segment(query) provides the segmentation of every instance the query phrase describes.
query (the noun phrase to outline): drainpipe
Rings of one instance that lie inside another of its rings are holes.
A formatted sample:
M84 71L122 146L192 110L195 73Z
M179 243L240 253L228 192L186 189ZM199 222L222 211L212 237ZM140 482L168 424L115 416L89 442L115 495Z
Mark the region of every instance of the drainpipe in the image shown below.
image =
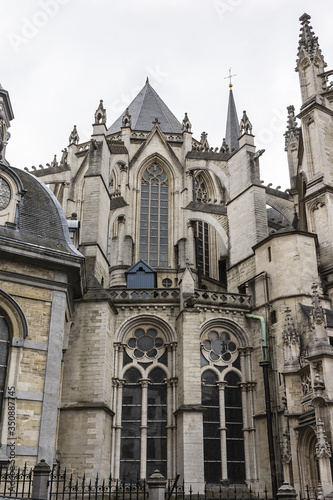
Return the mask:
M277 480L275 456L274 448L274 444L272 424L272 417L270 397L269 374L268 370L270 365L268 358L268 350L266 329L266 325L265 320L262 316L250 314L246 314L247 318L258 320L261 322L262 337L262 341L263 359L259 364L263 369L263 373L265 396L266 419L267 427L268 440L270 463L271 478L272 490L272 494L273 498L276 498L277 490Z

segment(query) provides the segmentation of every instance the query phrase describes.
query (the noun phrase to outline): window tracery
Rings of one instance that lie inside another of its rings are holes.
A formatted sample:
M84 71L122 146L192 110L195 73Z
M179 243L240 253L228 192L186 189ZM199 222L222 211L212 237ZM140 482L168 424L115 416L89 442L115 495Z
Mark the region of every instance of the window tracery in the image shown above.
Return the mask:
M169 194L168 189L168 178L163 168L155 162L148 166L144 172L141 181L141 197L140 220L140 234L139 257L154 267L162 267L168 265L168 198Z
M175 409L171 407L175 388L171 382L170 375L173 363L172 347L166 341L164 333L157 326L149 324L142 324L130 330L124 339L120 353L123 352L119 375L119 384L116 384L118 395L121 399L117 417L119 422L119 439L120 451L119 464L115 463L114 468L115 477L119 477L127 482L147 478L158 468L166 478L170 470L172 458L170 454L171 446L174 438L170 429L166 424L174 419L173 414Z
M219 481L242 482L246 480L245 463L245 448L243 430L243 398L241 385L238 343L234 335L222 327L206 330L201 339L202 366L204 370L202 374L202 403L205 408L203 417L204 453L204 465L205 481L210 484Z

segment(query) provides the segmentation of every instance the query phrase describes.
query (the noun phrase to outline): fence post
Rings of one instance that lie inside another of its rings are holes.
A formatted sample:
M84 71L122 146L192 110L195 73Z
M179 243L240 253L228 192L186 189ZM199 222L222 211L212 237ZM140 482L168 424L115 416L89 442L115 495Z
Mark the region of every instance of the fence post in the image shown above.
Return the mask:
M32 500L47 500L48 496L48 486L49 478L51 470L50 466L46 463L44 459L40 459L42 460L34 467L33 472L32 496Z
M295 489L287 482L283 482L282 486L278 489L277 496L276 495L277 500L296 500L297 496Z
M153 474L148 478L147 483L149 490L149 500L164 500L165 498L165 494L166 486L167 482L164 477L160 472L159 470L155 470Z

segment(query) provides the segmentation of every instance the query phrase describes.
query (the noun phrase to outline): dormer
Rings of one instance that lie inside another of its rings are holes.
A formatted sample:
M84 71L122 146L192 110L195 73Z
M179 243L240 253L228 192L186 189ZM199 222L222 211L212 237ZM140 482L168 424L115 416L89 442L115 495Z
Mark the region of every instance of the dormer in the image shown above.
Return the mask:
M20 201L25 192L21 180L11 168L0 163L0 226L7 226L12 228L16 228L17 220L17 209Z

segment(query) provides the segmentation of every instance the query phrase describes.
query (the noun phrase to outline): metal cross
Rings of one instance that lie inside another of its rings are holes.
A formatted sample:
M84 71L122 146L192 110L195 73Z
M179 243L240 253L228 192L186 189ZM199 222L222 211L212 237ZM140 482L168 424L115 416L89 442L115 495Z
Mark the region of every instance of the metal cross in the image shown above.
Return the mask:
M230 90L232 88L232 84L231 81L232 77L236 76L236 74L232 75L231 72L231 66L229 69L229 74L226 78L225 76L224 79L229 78L229 86Z

